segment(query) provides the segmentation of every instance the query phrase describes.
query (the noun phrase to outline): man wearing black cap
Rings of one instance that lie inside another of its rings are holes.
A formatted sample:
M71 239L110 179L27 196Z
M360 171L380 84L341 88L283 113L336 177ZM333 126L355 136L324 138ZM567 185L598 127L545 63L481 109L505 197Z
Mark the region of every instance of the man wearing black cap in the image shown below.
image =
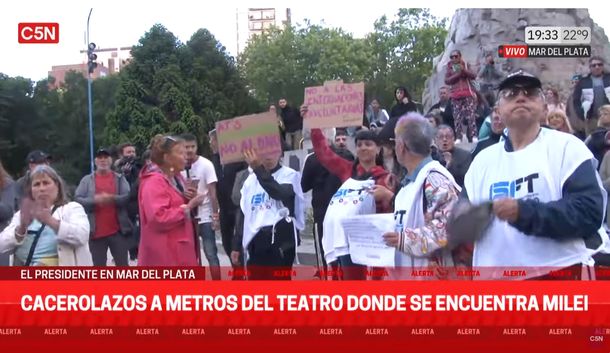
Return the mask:
M50 164L51 156L42 151L38 150L33 150L27 155L26 160L26 164L28 164L28 169L25 175L17 180L16 185L16 200L15 211L19 210L20 205L22 197L27 194L25 191L29 176L30 173L36 166L44 164Z
M129 218L127 207L129 200L130 187L125 177L112 171L112 158L109 150L102 148L96 152L95 159L96 171L82 178L75 192L75 200L83 205L90 221L91 237L89 246L95 266L107 266L107 253L109 248L117 266L128 266L128 244L125 238L132 234L133 226Z
M536 77L520 70L504 79L499 86L498 113L507 127L506 139L481 151L475 158L465 177L465 195L474 205L492 201L495 218L475 245L473 266L506 267L519 267L525 269L525 275L521 279L547 275L551 268L569 268L578 269L593 263L593 255L603 250L608 242L608 237L602 226L607 197L595 168L593 156L582 141L572 135L549 129L540 128L540 119L547 111L540 80ZM575 278L580 278L581 271L577 271Z

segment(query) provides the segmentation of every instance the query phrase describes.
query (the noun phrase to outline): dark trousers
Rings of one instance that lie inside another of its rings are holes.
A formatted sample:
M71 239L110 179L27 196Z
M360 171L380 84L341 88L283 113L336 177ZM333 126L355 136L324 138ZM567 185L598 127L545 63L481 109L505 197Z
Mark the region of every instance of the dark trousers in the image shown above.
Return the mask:
M342 275L343 275L343 280L367 280L367 266L357 264L353 263L349 254L345 255L339 257L338 260Z
M138 223L135 220L131 222L134 226L134 228L132 233L128 240L129 251L129 255L130 259L135 260L137 259L140 239L140 228Z
M315 241L314 245L316 250L316 260L318 271L322 270L326 270L327 264L325 260L323 246L322 247L323 231L323 220L314 224L314 231L316 232L314 235Z
M296 254L296 249L294 229L293 224L282 220L275 225L275 238L272 244L272 227L264 227L255 235L248 247L249 258L247 263L249 276L248 279L259 280L291 280L292 267Z
M236 210L223 210L221 208L219 216L221 236L222 244L226 254L230 257L232 249L232 245L233 237L235 233L236 217Z
M107 266L107 253L109 248L114 259L116 266L129 266L128 259L128 246L126 238L119 233L113 235L95 239L90 239L89 246L94 266Z

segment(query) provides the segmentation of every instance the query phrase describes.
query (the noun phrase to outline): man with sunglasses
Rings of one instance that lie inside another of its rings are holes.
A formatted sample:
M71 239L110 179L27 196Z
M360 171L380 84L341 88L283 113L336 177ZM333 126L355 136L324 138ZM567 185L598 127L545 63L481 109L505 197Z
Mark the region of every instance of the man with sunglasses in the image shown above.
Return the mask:
M604 59L598 56L592 56L589 60L590 74L584 77L579 81L574 90L573 100L579 119L586 121L585 131L588 136L597 126L599 108L604 105L610 103L610 74L604 72Z
M489 202L494 218L475 244L473 266L483 267L520 268L525 270L526 275L517 279L545 276L553 269L570 268L575 271L574 279L580 279L583 266L593 264L592 256L602 250L608 242L608 237L602 226L607 197L595 168L596 161L582 141L572 135L541 127L540 119L547 111L540 80L531 74L520 71L506 77L500 84L497 111L507 127L506 139L480 152L473 161L465 177L464 195L475 205ZM498 277L505 279L501 270Z

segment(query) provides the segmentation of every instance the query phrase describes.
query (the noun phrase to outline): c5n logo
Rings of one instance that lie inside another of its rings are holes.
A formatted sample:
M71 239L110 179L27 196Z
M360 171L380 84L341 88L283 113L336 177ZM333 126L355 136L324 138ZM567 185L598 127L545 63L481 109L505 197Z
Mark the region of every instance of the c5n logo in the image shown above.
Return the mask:
M490 186L490 200L507 197L515 198L517 191L520 191L523 184L527 182L527 193L529 194L534 192L534 188L533 181L539 177L539 173L534 173L525 177L519 178L513 181L502 181L494 183Z

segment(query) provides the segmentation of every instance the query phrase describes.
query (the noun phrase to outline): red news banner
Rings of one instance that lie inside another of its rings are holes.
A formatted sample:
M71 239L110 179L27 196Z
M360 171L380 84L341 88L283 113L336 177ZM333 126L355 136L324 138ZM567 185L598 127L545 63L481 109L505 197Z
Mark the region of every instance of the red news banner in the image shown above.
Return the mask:
M473 349L495 345L497 351L519 348L530 349L560 345L563 351L608 351L610 336L610 281L294 281L290 282L274 281L205 281L205 268L184 269L170 268L143 269L137 268L1 268L0 274L0 341L5 347L35 342L43 346L51 342L89 342L99 340L137 347L145 343L163 348L163 341L173 342L169 349L180 343L193 348L225 342L248 346L262 341L287 344L320 342L329 346L361 348L363 344L372 343L377 347L403 345L413 348L456 347ZM264 349L255 345L253 351Z

